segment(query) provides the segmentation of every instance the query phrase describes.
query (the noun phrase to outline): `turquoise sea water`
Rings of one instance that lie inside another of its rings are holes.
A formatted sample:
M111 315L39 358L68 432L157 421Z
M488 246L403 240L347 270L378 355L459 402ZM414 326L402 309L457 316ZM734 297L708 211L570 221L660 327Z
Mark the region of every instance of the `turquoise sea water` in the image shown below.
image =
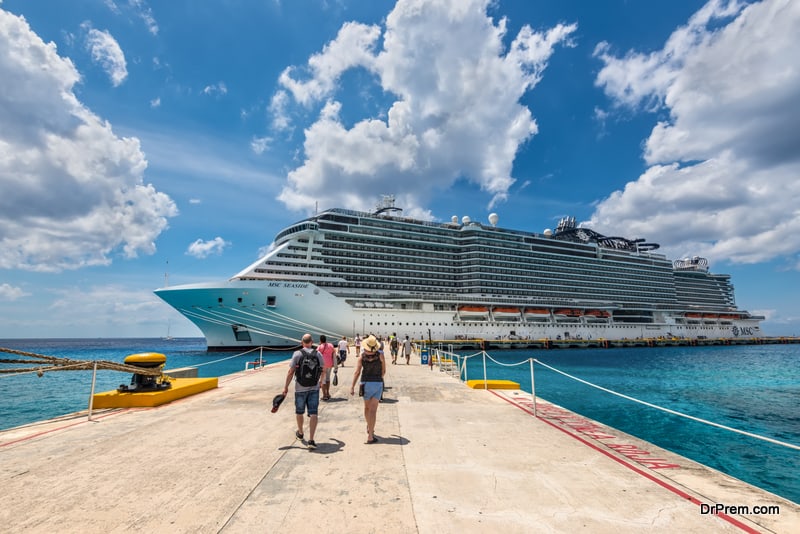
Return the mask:
M506 365L524 361L523 365L506 367L487 360L487 378L514 380L530 392L530 367L526 360L532 358L599 386L686 414L800 446L800 345L756 345L752 346L491 351L491 357ZM537 396L714 468L796 502L800 502L800 451L702 424L634 403L588 386L536 365L535 376ZM227 352L206 352L204 339L65 339L57 340L0 340L0 346L47 355L83 360L100 359L122 361L129 353L160 352L167 356L167 368L199 366L199 376L219 376L243 370L247 361L258 359L258 352L243 355ZM44 376L0 374L0 430L87 409L91 385L91 371L48 372ZM130 380L130 374L111 371L98 371L96 391L109 391ZM483 368L481 357L469 358L468 378L482 378ZM264 352L264 358L270 363L289 359L289 351ZM0 359L11 356L0 352Z

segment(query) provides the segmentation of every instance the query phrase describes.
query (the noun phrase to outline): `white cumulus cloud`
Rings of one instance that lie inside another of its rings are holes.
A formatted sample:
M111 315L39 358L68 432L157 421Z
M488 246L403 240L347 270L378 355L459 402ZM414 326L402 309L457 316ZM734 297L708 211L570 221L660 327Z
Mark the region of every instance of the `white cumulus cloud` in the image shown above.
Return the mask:
M2 283L4 284L0 284L0 300L13 301L28 295L30 294L20 288L6 283Z
M218 255L222 253L225 247L231 244L220 237L217 237L209 241L205 241L198 239L189 245L186 254L198 258L205 258L213 254Z
M91 54L92 60L100 65L108 75L115 87L119 86L128 76L126 60L122 51L118 43L110 33L92 28L87 32L87 48Z
M78 100L72 89L80 77L71 61L58 55L54 43L46 44L33 32L24 19L0 9L0 268L51 271L109 264L115 255L133 257L140 253L152 254L155 250L155 239L167 226L167 218L177 214L176 206L170 198L143 181L147 163L137 138L117 137L109 123L96 116Z
M287 96L305 108L320 105L318 120L305 129L304 162L288 173L288 182L278 198L292 209L311 210L317 204L363 208L363 196L352 192L402 190L395 197L411 216L426 216L426 199L461 179L472 181L492 196L492 203L504 200L515 179L511 175L513 161L522 144L538 132L531 110L520 104L521 97L538 83L549 59L558 45L568 46L576 25L561 24L540 33L524 25L515 36L507 36L505 19L495 22L487 13L490 0L399 0L382 28L353 22L342 25L336 38L308 59L307 66L286 68L279 80L285 95L278 91L272 101L276 127L286 127ZM391 101L379 114L347 125L342 118L342 99L336 97L342 74L355 69L366 70Z
M765 262L778 257L797 257L800 250L800 121L800 69L796 58L800 56L800 1L772 0L749 4L733 1L711 0L669 38L662 49L645 54L633 50L618 58L611 51L612 45L603 42L595 52L604 65L596 80L616 106L630 110L645 109L657 111L663 119L656 123L645 142L644 159L650 166L644 174L598 204L590 222L597 228L626 228L634 235L658 235L670 255L699 255L743 263ZM800 260L789 267L800 268Z

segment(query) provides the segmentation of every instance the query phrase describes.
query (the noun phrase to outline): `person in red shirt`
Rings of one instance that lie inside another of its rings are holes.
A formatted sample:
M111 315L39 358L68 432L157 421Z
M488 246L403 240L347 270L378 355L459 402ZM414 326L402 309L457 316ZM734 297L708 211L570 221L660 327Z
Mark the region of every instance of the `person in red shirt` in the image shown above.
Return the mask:
M335 348L332 344L327 342L327 337L323 334L319 336L320 342L316 350L322 355L324 364L323 367L323 379L321 387L322 391L322 401L330 401L330 391L331 371L336 367L337 367L335 359Z

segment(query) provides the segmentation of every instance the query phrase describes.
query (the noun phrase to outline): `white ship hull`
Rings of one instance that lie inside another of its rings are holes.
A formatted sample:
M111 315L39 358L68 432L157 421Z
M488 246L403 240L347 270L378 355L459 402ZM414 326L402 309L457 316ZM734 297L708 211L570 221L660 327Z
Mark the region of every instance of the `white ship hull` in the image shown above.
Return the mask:
M296 346L304 333L323 334L334 340L345 336L352 339L356 334L396 335L425 340L519 339L542 340L626 340L644 338L728 339L762 337L758 319L728 318L698 322L665 313L656 313L652 323L615 322L613 318L600 321L591 316L567 317L555 314L545 318L539 315L495 318L477 318L463 317L455 311L435 310L434 302L404 300L404 310L399 303L371 298L344 300L309 282L249 280L234 279L226 282L177 286L157 290L156 294L183 314L203 332L209 349L242 349L259 346L282 348Z

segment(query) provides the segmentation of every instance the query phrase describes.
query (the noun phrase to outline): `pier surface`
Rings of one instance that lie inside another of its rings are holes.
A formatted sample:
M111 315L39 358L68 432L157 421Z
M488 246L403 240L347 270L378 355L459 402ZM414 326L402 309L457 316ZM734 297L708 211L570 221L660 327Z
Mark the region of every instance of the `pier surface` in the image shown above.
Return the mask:
M3 491L0 521L5 532L222 532L226 533L331 531L340 533L587 532L597 533L682 532L797 532L800 524L799 505L540 400L534 418L530 394L516 390L491 391L469 388L440 370L421 366L417 357L408 365L388 365L384 402L379 405L376 430L379 443L367 445L362 400L349 397L353 357L339 372L339 387L332 387L333 401L321 403L315 452L296 439L292 392L276 414L270 413L272 397L281 391L288 364L284 362L220 378L219 388L154 408L131 408L96 412L90 422L84 413L0 432L0 479Z

